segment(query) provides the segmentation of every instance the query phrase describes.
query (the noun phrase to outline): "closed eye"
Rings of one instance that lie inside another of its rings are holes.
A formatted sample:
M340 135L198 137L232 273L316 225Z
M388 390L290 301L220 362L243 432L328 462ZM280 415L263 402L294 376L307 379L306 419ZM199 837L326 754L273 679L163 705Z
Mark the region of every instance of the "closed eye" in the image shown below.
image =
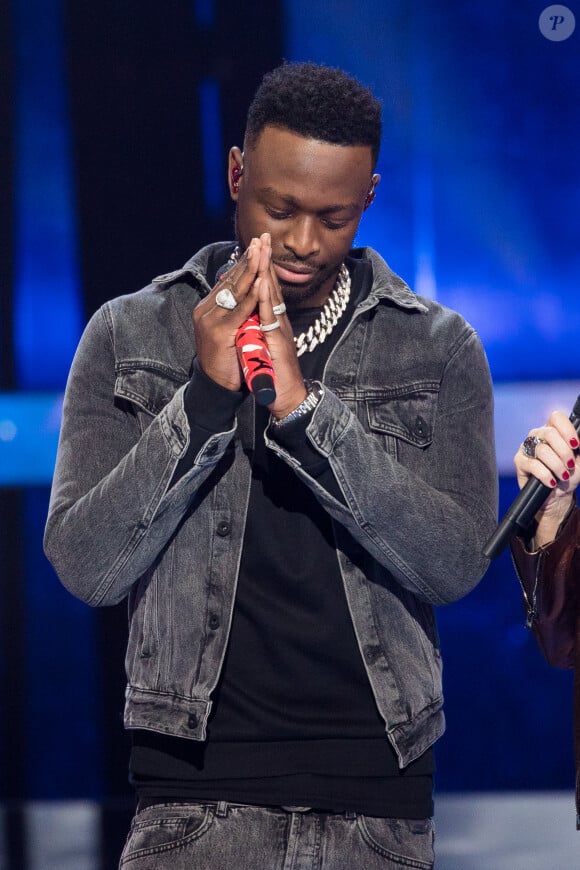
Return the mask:
M338 230L343 228L347 225L348 221L336 222L338 221L332 221L328 219L322 219L322 223L330 230Z
M283 220L287 219L291 216L291 212L283 211L276 210L270 207L266 207L266 211L270 217L271 217L275 220Z

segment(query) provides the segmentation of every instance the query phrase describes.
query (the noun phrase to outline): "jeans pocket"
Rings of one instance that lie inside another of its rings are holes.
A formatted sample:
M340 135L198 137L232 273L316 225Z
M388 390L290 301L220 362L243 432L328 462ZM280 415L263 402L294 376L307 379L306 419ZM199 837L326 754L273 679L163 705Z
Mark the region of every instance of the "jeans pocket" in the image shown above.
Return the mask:
M399 819L372 817L361 815L357 819L360 834L369 847L375 852L382 855L395 865L420 870L430 870L434 863L434 827L431 819Z
M134 817L120 861L120 867L129 866L131 861L150 856L169 852L204 835L211 827L214 816L213 808L196 804L160 804L145 809Z

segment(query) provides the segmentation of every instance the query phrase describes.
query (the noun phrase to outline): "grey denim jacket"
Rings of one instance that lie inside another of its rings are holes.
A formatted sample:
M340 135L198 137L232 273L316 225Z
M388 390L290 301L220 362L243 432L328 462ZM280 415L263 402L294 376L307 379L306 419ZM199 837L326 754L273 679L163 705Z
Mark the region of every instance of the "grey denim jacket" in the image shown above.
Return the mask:
M77 350L66 388L58 453L45 534L45 550L63 584L76 596L93 606L115 604L128 595L130 629L126 660L127 679L125 725L202 741L225 653L232 617L250 488L255 406L250 397L241 404L232 430L210 434L188 472L170 486L176 466L188 446L189 428L182 398L195 352L191 310L209 290L205 275L209 257L232 243L222 243L202 249L180 270L157 279L141 291L109 301L90 319ZM310 486L333 519L337 554L360 651L387 734L403 767L423 752L443 733L441 659L433 606L458 600L475 586L488 565L480 551L496 524L497 493L491 381L483 348L473 328L456 313L412 293L373 250L361 249L351 252L372 262L372 292L361 302L324 368L325 391L306 430L312 446L328 459L344 498L341 502L325 490L267 432L265 441Z

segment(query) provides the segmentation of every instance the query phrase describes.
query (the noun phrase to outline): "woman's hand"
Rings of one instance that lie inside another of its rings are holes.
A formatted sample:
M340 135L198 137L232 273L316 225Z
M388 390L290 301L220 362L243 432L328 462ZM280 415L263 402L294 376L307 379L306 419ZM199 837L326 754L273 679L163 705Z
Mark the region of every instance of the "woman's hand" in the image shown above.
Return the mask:
M535 546L541 546L548 543L554 539L561 523L570 507L574 491L580 482L580 458L577 454L579 439L574 427L566 415L559 411L553 411L545 426L532 429L514 457L514 462L519 486L522 488L532 476L538 479L553 490L536 515L538 524L535 536Z

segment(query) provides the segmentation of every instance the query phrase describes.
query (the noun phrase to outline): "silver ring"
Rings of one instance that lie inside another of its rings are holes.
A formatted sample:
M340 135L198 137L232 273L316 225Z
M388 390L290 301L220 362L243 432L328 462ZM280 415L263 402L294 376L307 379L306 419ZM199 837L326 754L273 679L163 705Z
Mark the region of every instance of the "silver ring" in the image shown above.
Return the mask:
M284 302L281 303L273 306L273 313L276 315L283 315L286 311L286 306Z
M262 332L267 332L275 330L280 328L280 323L277 318L273 323L268 324L264 324L260 323L259 325Z
M532 458L536 458L536 450L539 444L547 442L544 441L546 440L534 435L532 436L528 436L524 441L522 445L522 451L527 457Z
M215 299L216 305L227 310L233 310L238 304L230 288L226 286L220 289L216 295Z

